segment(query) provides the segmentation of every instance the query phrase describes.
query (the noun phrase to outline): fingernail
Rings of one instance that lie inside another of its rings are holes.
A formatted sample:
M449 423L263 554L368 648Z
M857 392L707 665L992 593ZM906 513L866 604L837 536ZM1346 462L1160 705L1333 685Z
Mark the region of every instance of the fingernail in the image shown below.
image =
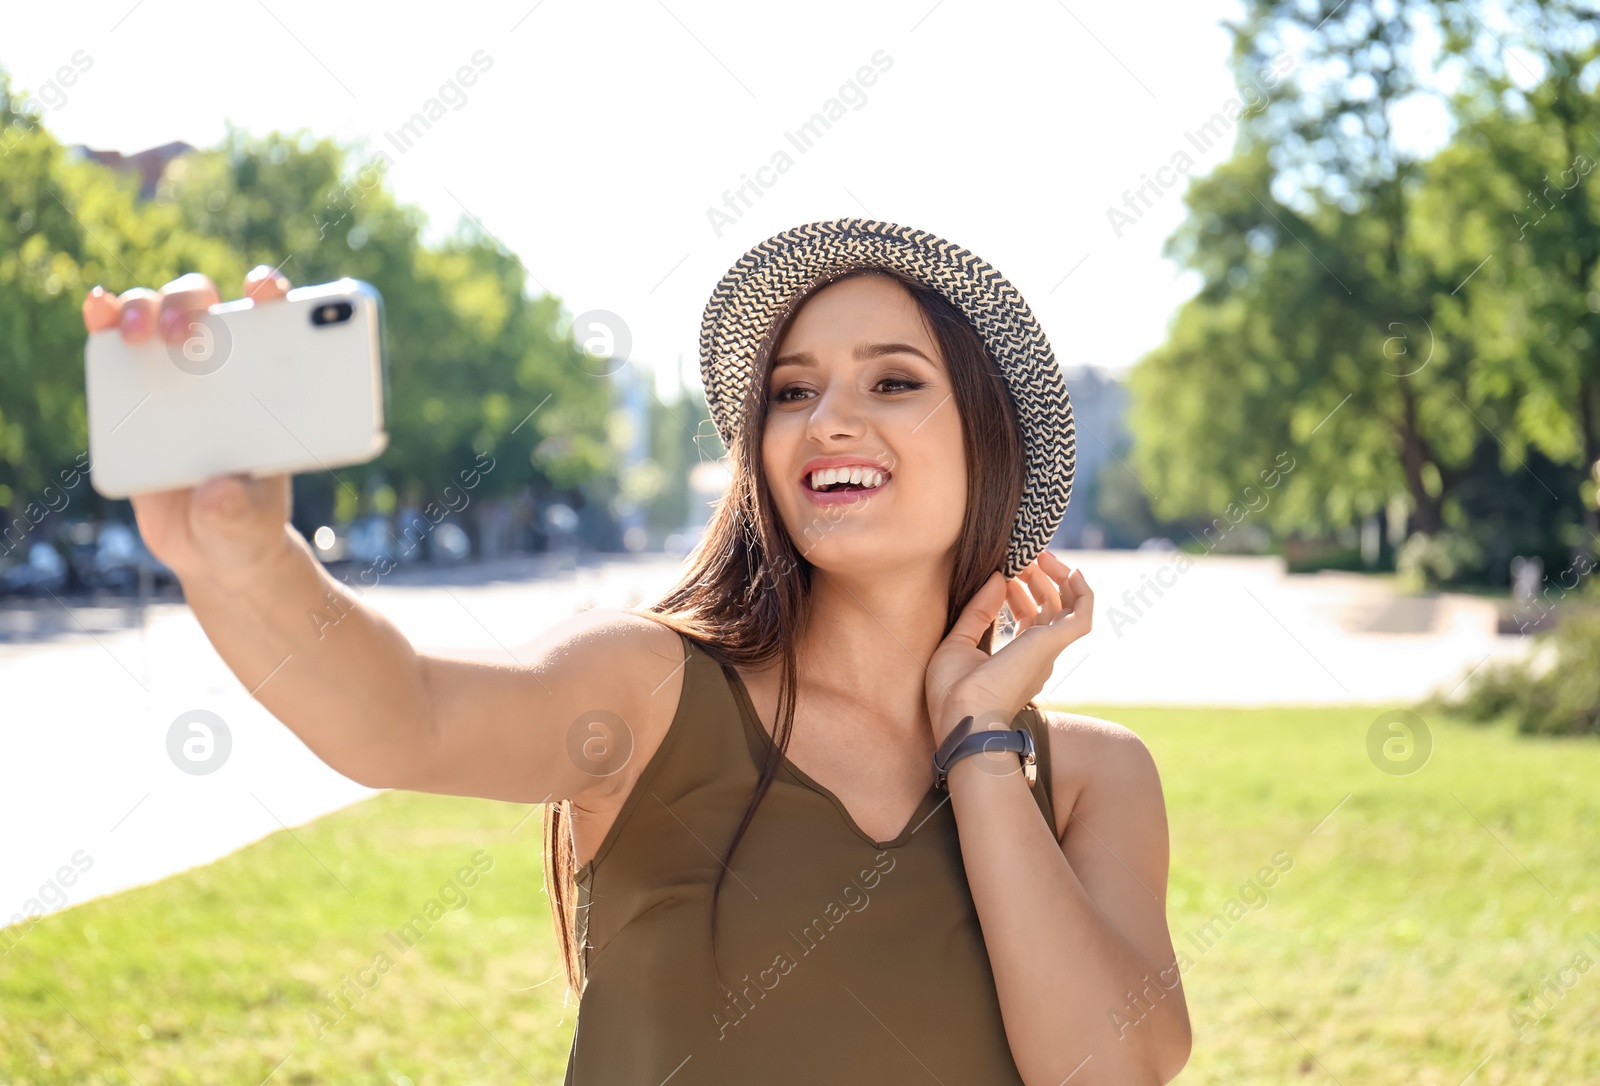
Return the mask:
M133 336L141 336L149 330L149 325L146 309L139 305L128 305L123 308L121 322L124 332Z
M181 342L184 337L174 330L183 315L173 310L167 310L161 314L159 319L162 339L168 343Z

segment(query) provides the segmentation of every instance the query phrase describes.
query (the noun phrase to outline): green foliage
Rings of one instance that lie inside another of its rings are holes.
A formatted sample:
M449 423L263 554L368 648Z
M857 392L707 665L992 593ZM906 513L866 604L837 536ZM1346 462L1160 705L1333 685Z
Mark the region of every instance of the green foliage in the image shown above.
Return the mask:
M186 232L171 207L138 204L135 181L71 157L47 131L13 109L8 78L0 71L0 248L0 507L59 501L45 490L87 447L87 424L84 400L82 299L96 282L118 291L143 283L163 283L190 267L218 267L226 260L227 248L214 239Z
M494 459L473 497L505 495L527 484L539 495L598 483L614 470L615 454L606 437L612 396L607 378L587 372L555 297L526 294L528 276L518 260L470 224L433 250L420 244L421 215L397 205L384 184L387 161L381 154L354 166L350 150L305 135L253 138L230 126L222 145L174 159L152 201L140 201L135 180L69 154L46 130L14 112L6 75L0 76L0 330L0 511L32 502L87 446L82 360L82 300L97 282L116 294L138 285L157 287L192 269L211 276L225 299L241 293L244 273L259 263L280 268L297 285L351 277L372 282L384 296L388 355L390 444L378 461L332 473L308 474L296 479L296 501L332 511L336 491L347 514L354 496L390 485L403 502L435 502L486 454Z
M1485 722L1511 716L1518 731L1529 735L1600 735L1600 608L1566 614L1554 630L1534 635L1542 651L1531 654L1529 660L1488 665L1470 679L1458 701L1439 699L1434 705L1474 721Z
M1515 556L1539 556L1550 569L1565 567L1571 559L1571 550L1583 544L1583 508L1571 499L1582 478L1574 466L1553 463L1536 448L1527 449L1521 466L1504 467L1501 445L1486 436L1454 485L1449 506L1449 532L1469 540L1482 557L1463 579L1507 585L1510 563Z
M383 183L388 161L381 154L352 167L346 151L327 140L289 139L277 133L254 140L231 128L223 147L174 162L166 191L191 229L221 237L241 258L232 282L258 262L280 267L295 282L312 283L348 276L372 282L384 297L390 381L390 446L376 462L346 471L358 492L376 472L413 504L434 501L486 452L494 459L477 496L503 495L529 482L541 493L580 486L609 471L614 460L603 438L611 394L605 380L586 372L571 337L560 333L561 305L551 296L526 297L527 275L519 261L471 224L434 251L419 244L419 214L397 206Z
M1483 559L1482 549L1471 539L1455 532L1445 531L1432 536L1425 533L1415 533L1401 546L1396 557L1396 570L1403 586L1412 591L1435 588L1463 579L1466 574L1480 572Z
M1482 421L1502 439L1506 468L1517 468L1532 447L1559 464L1586 464L1594 449L1600 421L1582 418L1583 403L1600 389L1600 370L1593 362L1600 339L1600 281L1596 277L1596 259L1600 254L1600 175L1594 174L1600 147L1575 145L1546 108L1524 117L1489 116L1471 124L1434 161L1421 215L1431 256L1444 274L1465 284L1441 309L1442 326L1472 344L1474 398L1484 404ZM1583 110L1588 127L1600 123L1600 101L1576 91L1570 106Z
M690 472L704 460L714 459L715 449L702 449L696 438L698 420L710 418L703 392L694 389L670 405L654 398L651 403L652 448L656 451L653 461L656 474L664 481L680 480L684 485L670 486L663 482L655 499L649 503L649 528L660 538L678 530L690 520L688 480Z
M1518 45L1543 61L1548 77L1524 93L1507 74L1504 47L1459 5L1419 0L1350 0L1333 10L1281 0L1252 0L1233 31L1241 92L1278 58L1294 58L1290 72L1240 118L1235 155L1187 191L1188 218L1167 244L1167 256L1201 276L1201 289L1174 319L1168 339L1132 371L1130 416L1136 469L1154 491L1156 516L1215 515L1286 448L1298 461L1292 481L1259 518L1279 533L1330 534L1405 498L1414 532L1460 539L1452 560L1433 541L1415 544L1418 571L1501 577L1512 553L1547 553L1594 540L1600 522L1590 465L1600 459L1600 152L1600 97L1593 80L1600 44L1593 20L1562 0L1515 3ZM1397 136L1390 119L1422 92L1424 72L1414 70L1419 25L1443 24L1448 54L1474 59L1453 105L1458 125L1449 146L1422 161Z
M1465 688L1463 696L1457 700L1437 699L1427 707L1434 712L1448 712L1476 723L1489 723L1509 715L1528 700L1528 682L1526 665L1507 661L1497 661L1486 665L1474 674Z
M1200 294L1181 309L1166 343L1142 360L1131 379L1130 425L1136 436L1135 467L1157 494L1156 513L1166 518L1217 511L1260 477L1286 449L1296 462L1292 484L1279 495L1263 518L1278 530L1328 531L1380 510L1394 493L1407 493L1438 522L1443 485L1453 481L1484 435L1461 402L1467 390L1465 354L1428 333L1434 299L1450 287L1419 282L1403 228L1328 204L1303 215L1270 195L1274 175L1264 148L1257 146L1190 187L1190 218L1169 243L1167 252L1206 276ZM1398 246L1408 266L1392 270L1385 264Z

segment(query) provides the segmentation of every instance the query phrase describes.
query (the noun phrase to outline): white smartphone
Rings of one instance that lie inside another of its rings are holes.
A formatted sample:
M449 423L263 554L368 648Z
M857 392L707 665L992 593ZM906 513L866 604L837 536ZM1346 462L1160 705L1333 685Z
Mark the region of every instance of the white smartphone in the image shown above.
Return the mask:
M85 356L91 487L106 498L196 485L214 474L246 473L257 476L321 470L371 461L386 448L387 358L381 294L367 282L346 278L330 283L291 288L283 298L257 306L247 299L220 303L192 316L188 340L168 345L158 334L141 344L127 345L116 327L88 334Z

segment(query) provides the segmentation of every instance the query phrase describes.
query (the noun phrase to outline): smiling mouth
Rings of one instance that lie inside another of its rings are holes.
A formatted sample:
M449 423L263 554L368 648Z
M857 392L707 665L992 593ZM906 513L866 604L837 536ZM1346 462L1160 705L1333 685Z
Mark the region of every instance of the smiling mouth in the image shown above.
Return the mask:
M852 482L848 478L832 480L816 486L813 481L820 475L826 476L822 472L808 473L802 480L802 485L809 493L824 494L848 492L874 492L880 489L890 481L889 473L880 469L869 469L862 480Z
M882 483L870 487L860 483L852 483L846 482L830 484L820 487L812 487L808 480L806 484L807 489L814 493L829 493L855 491L873 491L881 488Z

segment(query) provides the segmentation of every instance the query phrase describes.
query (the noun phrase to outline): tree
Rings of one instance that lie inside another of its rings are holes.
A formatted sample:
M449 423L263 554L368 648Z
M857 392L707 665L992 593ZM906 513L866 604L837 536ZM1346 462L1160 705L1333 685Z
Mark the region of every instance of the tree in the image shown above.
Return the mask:
M153 200L139 200L133 179L70 155L35 119L24 114L0 71L0 507L23 533L40 520L47 486L87 451L81 299L96 282L117 293L136 285L158 286L189 270L206 273L228 297L256 263L280 267L299 285L351 276L371 282L385 298L389 448L372 464L296 477L297 502L353 516L370 484L386 482L414 506L449 502L444 488L461 484L462 472L480 471L476 497L507 494L529 485L536 492L571 492L613 471L606 431L611 389L574 343L558 298L528 294L525 268L482 231L467 223L435 250L420 244L421 214L397 205L383 184L387 160L381 153L350 169L351 152L329 141L272 134L256 140L231 127L221 146L174 159ZM82 487L98 513L105 502Z
M1555 463L1576 467L1584 530L1566 542L1595 548L1600 523L1595 484L1600 481L1600 193L1600 141L1600 95L1593 89L1600 65L1600 8L1567 0L1526 0L1506 6L1506 27L1492 33L1471 10L1453 2L1439 4L1449 54L1462 62L1463 87L1455 103L1464 120L1460 139L1441 156L1435 217L1438 261L1462 276L1475 271L1452 306L1451 322L1477 346L1474 389L1489 402L1487 420L1502 440L1508 464L1519 465L1533 447Z
M5 549L14 549L18 534L43 520L43 511L62 512L68 503L81 501L97 509L105 503L82 481L62 493L63 473L87 462L87 423L84 392L82 299L96 282L118 291L143 283L163 283L191 266L215 266L229 258L225 244L186 230L172 208L140 205L134 182L92 162L75 159L14 98L8 76L0 70L0 328L0 510L5 510L4 527L14 530Z
M561 303L549 295L527 296L527 275L520 262L470 223L435 251L420 245L421 214L396 205L383 183L388 161L381 153L350 169L350 153L327 140L291 139L277 133L255 140L231 128L222 147L175 163L165 193L195 230L224 239L246 268L262 262L280 267L297 283L317 283L348 276L371 282L383 296L387 330L390 444L378 461L346 471L358 492L378 472L415 505L435 500L486 452L496 466L485 475L480 496L506 494L527 483L542 491L574 488L613 468L604 433L610 395L605 379L589 372L575 343L562 329Z
M1455 283L1442 274L1414 220L1428 165L1400 143L1394 128L1395 111L1430 94L1408 63L1421 3L1354 0L1325 11L1285 0L1254 0L1234 32L1239 83L1291 68L1275 96L1240 118L1236 155L1210 176L1190 183L1188 220L1169 241L1166 254L1200 273L1203 287L1176 319L1170 340L1136 368L1132 382L1137 461L1159 490L1156 512L1166 517L1222 507L1248 485L1260 486L1280 449L1290 453L1296 485L1281 492L1262 515L1279 529L1327 530L1384 509L1395 492L1408 496L1414 529L1434 534L1456 520L1449 499L1484 436L1472 417L1468 378L1471 345L1436 318Z

